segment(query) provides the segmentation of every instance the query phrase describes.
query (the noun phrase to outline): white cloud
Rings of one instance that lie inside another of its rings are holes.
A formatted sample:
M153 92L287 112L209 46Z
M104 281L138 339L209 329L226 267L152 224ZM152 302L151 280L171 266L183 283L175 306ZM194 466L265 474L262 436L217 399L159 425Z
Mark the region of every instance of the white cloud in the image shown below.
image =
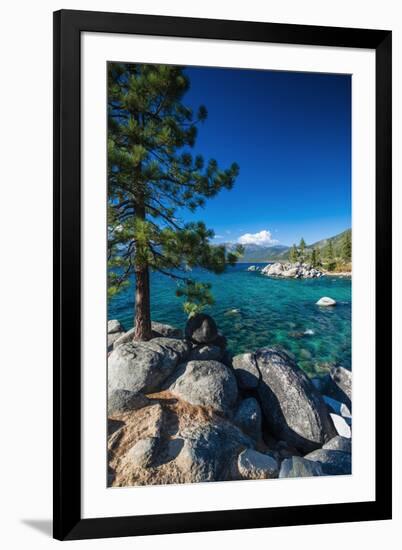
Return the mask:
M222 239L225 237L222 235L216 234L215 236L214 234L214 239Z
M270 231L266 230L261 231L253 234L247 233L243 235L238 238L238 243L244 245L248 244L269 245L278 244L278 240L272 239L272 235Z

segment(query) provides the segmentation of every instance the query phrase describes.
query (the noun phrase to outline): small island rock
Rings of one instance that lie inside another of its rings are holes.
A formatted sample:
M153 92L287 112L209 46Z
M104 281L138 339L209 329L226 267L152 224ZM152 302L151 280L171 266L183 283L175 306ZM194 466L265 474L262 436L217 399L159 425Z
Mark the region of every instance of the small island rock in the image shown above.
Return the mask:
M316 305L324 307L336 306L336 301L333 299L329 297L321 297L316 303Z

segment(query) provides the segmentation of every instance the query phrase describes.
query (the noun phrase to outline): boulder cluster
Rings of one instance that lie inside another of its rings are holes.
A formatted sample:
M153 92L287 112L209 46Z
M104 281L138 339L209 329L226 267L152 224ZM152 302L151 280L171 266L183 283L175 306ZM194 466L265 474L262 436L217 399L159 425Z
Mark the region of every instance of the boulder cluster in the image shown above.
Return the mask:
M307 263L303 263L299 262L293 264L291 263L284 263L276 262L278 263L269 264L262 269L261 272L264 275L272 277L289 278L317 278L322 276L323 272L318 269Z
M351 372L341 367L334 369L325 377L310 380L283 349L266 348L233 357L227 351L225 337L220 334L213 319L204 313L189 319L184 331L158 323L152 323L154 337L146 342L134 341L132 331L125 332L119 321L108 321L108 485L117 486L292 477L351 474Z

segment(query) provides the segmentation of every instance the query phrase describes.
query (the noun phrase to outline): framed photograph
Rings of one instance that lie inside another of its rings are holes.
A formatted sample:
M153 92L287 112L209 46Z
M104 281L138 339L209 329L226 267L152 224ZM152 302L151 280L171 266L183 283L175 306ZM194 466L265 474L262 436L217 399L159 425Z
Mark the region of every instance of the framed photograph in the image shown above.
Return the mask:
M391 514L391 31L386 31L61 10L54 14L54 534L60 540L389 519Z

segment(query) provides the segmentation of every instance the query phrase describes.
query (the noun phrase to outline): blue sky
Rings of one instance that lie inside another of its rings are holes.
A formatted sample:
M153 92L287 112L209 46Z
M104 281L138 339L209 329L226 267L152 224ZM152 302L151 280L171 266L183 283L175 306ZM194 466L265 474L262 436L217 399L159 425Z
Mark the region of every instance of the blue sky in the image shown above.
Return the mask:
M185 220L202 219L217 235L215 242L235 241L268 243L274 241L288 245L299 241L302 236L309 243L338 233L351 226L351 78L346 75L334 75L194 67L185 69L191 81L191 87L183 102L195 108L202 104L208 108L208 119L200 126L194 152L207 158L215 158L222 168L236 161L240 167L240 175L231 191L224 190L193 215L185 214Z

